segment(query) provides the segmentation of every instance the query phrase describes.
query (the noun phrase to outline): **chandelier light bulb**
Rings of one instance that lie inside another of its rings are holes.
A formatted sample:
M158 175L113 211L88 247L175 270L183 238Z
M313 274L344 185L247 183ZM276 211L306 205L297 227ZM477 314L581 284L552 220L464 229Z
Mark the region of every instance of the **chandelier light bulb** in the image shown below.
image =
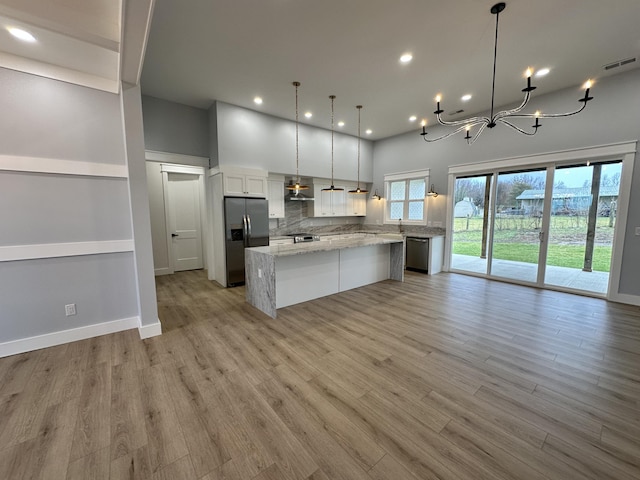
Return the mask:
M441 102L442 98L443 97L439 94L435 97L435 101L437 102Z
M525 75L528 79L529 78L533 75L533 70L530 68L528 68L525 73Z
M586 89L590 89L592 86L592 82L593 81L589 80L585 83L584 88Z

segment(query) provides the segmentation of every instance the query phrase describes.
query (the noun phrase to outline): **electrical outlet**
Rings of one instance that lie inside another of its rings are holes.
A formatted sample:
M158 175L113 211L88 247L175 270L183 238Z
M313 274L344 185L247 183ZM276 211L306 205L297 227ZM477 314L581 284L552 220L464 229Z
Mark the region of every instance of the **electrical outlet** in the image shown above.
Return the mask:
M635 230L635 234L636 236L640 236L640 227L636 227Z
M262 278L262 269L259 268L258 271L258 278Z
M68 304L66 305L65 306L65 312L66 316L71 316L76 315L76 304Z

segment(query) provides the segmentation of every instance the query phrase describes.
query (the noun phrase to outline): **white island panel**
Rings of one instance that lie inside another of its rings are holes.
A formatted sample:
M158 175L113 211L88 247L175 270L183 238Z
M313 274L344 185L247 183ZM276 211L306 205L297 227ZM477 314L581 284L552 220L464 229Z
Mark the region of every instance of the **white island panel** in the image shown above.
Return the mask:
M340 292L340 251L313 252L305 255L284 256L275 258L276 282L276 308L281 308Z
M356 288L388 279L390 278L390 245L376 245L372 246L341 250L339 267L340 271L340 291L344 291Z

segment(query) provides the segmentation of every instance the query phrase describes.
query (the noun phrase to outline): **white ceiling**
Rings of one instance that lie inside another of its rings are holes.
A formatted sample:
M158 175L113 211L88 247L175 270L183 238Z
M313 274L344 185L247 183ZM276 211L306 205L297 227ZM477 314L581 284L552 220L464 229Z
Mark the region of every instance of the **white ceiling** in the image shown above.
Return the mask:
M0 66L112 92L119 92L122 0L0 0ZM8 27L18 27L26 30L36 37L36 43L25 43L12 37L7 30Z
M192 0L156 0L141 82L144 94L206 109L216 99L291 120L294 116L294 81L300 81L300 110L312 110L314 117L303 122L326 128L330 127L330 94L335 94L336 121L345 120L344 132L356 134L357 104L363 104L362 129L373 128L373 140L420 128L407 120L411 114L434 122L434 96L441 92L445 111L466 110L458 118L487 109L490 103L495 17L488 12L495 0ZM582 94L579 88L588 77L596 80L592 93L597 97L597 79L640 66L640 61L605 73L603 65L640 54L640 0L507 0L507 7L500 17L496 106L520 101L526 67L551 68L549 76L533 81L538 87L534 96L574 86L576 103ZM413 53L413 62L402 66L398 60L405 51ZM459 97L469 92L475 97L464 105ZM260 107L252 102L255 95L263 96L264 102Z

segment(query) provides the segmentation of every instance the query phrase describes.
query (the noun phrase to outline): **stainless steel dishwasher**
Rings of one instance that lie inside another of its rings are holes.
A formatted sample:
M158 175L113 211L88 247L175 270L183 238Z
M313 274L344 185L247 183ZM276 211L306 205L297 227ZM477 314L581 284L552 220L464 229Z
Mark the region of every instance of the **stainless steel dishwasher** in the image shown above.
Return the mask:
M429 238L406 237L406 269L419 271L427 273L428 272L429 244Z

